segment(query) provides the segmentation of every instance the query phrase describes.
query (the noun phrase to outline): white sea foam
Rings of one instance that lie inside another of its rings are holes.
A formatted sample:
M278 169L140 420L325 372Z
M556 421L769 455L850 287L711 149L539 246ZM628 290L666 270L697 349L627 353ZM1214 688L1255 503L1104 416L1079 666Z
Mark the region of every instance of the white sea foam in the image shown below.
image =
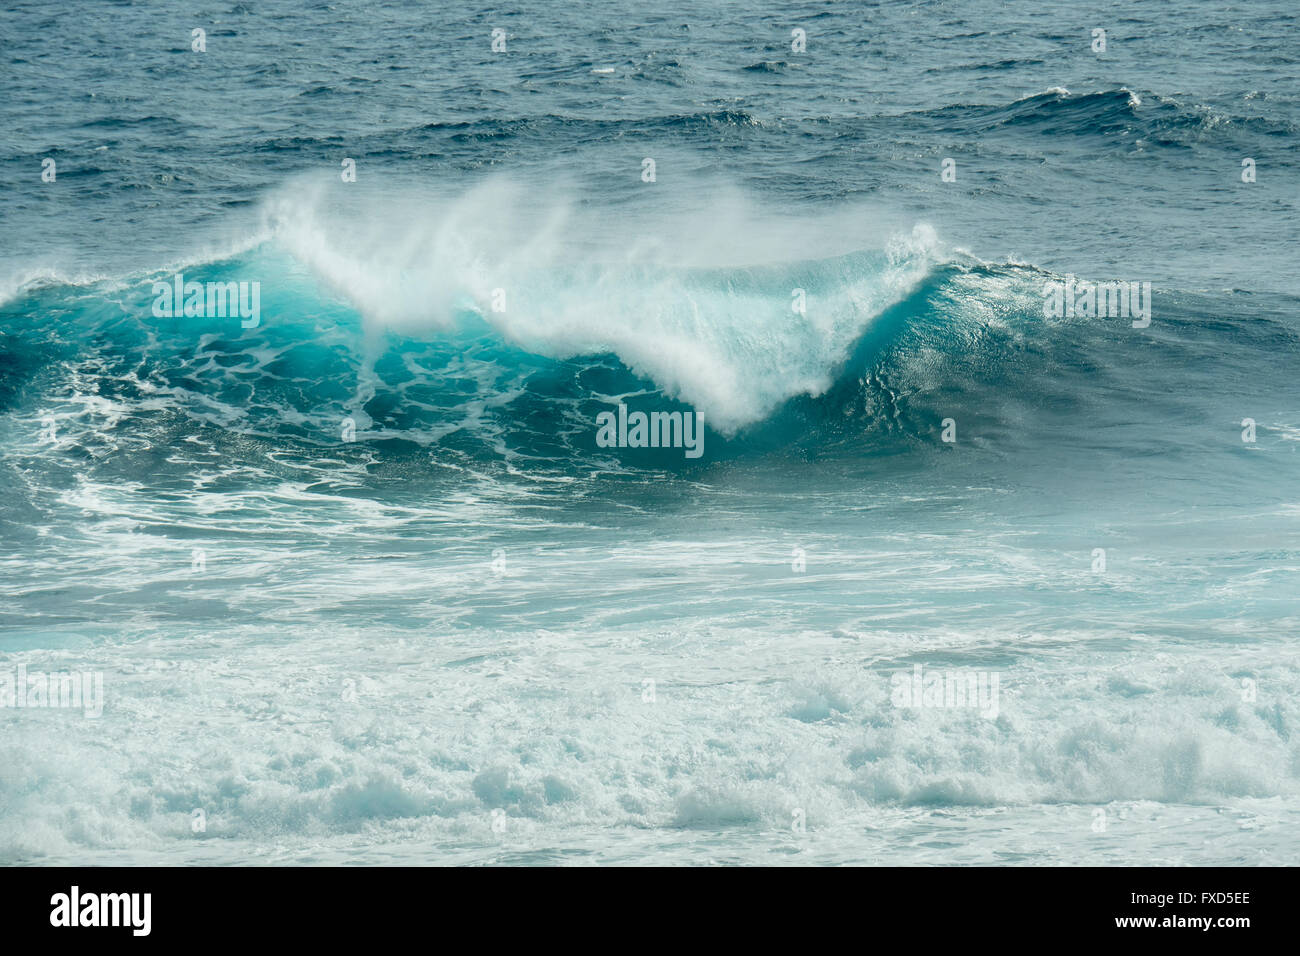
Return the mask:
M899 709L890 704L890 674L908 666L879 661L877 651L907 647L906 635L870 635L852 647L825 634L762 635L709 626L651 635L641 629L611 631L593 644L592 632L460 633L431 642L400 633L312 632L275 626L190 636L180 647L168 633L71 652L25 651L9 655L15 663L103 667L110 704L99 722L73 721L57 710L6 713L15 730L0 749L0 862L69 860L87 851L118 849L208 860L254 848L403 844L493 849L592 845L615 860L623 838L654 827L665 841L675 832L706 828L723 851L760 860L769 837L791 836L792 810L803 809L811 839L839 832L862 855L872 831L914 826L937 835L959 820L977 829L985 812L1011 813L1023 824L979 844L1067 860L1062 842L1099 852L1091 824L1095 807L1106 807L1114 829L1150 803L1201 808L1187 817L1198 850L1209 835L1234 832L1270 805L1285 819L1296 798L1290 704L1245 703L1229 670L1258 661L1185 647L1155 662L1139 647L1112 657L1101 671L1083 656L1040 655L1005 668L1003 708L996 721L960 711ZM1256 671L1283 701L1295 690L1289 664ZM1279 824L1267 824L1275 839L1258 843L1283 859L1296 845ZM1190 836L1143 825L1145 847ZM899 861L923 858L906 840L889 849ZM671 656L672 668L654 669L646 647ZM646 701L641 677L659 677L653 701ZM194 810L204 810L205 831L191 829ZM491 831L494 810L503 815L505 833Z

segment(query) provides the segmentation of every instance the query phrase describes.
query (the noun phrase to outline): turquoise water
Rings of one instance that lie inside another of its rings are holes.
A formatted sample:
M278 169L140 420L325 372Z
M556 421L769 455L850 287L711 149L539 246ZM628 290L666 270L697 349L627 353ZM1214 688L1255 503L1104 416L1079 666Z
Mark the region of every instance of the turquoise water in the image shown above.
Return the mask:
M180 13L148 4L20 6L1 16L0 167L0 704L6 673L99 673L103 714L40 706L0 708L0 860L7 862L903 863L1291 863L1298 847L1300 388L1296 381L1297 16L1285 4L1247 3L1227 15L1201 4L677 4L672 12L625 4L525 5L517 13L271 3ZM701 416L703 450L601 446L597 418L618 409ZM257 284L256 315L158 307L179 273L183 282ZM997 683L996 707L899 700L916 669ZM1135 282L1134 315L1045 309L1053 290Z

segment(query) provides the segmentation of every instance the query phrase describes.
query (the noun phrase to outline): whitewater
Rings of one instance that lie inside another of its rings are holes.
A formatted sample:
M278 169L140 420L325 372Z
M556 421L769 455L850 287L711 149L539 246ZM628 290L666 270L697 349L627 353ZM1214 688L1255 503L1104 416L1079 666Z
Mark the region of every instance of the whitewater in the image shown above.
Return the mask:
M1300 98L1293 81L1295 13L1260 1L1249 37L1222 23L1166 35L1151 3L1063 16L983 3L918 19L901 6L871 7L872 31L838 4L762 13L692 2L670 16L589 4L509 16L512 54L496 55L474 10L450 10L438 41L464 51L430 69L417 12L237 7L212 28L208 60L190 50L185 16L123 8L124 36L155 38L126 61L110 47L81 58L59 54L73 19L36 11L0 20L6 79L0 278L0 863L915 864L1291 864L1300 848L1300 604L1300 420L1294 178ZM1141 288L1141 317L1050 306L1050 291L1126 283ZM702 455L626 441L635 414L701 422ZM257 293L258 319L183 309L185 283ZM315 41L282 58L266 45L289 26ZM809 56L789 53L789 21L808 25ZM1088 48L1092 17L1111 26L1107 54ZM93 707L58 703L77 687L97 688Z

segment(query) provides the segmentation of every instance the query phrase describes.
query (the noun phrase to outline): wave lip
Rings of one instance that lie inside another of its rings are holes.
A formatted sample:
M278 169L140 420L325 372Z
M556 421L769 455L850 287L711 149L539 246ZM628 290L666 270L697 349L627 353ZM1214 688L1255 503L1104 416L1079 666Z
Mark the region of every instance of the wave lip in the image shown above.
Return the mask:
M573 247L574 223L562 212L550 212L538 221L520 222L499 214L511 201L491 191L462 198L432 226L402 236L380 235L358 245L340 243L338 230L293 208L279 220L274 242L354 305L371 327L410 335L467 334L485 326L505 346L555 361L609 354L670 397L704 411L712 427L727 435L762 420L794 395L820 395L832 384L853 346L876 315L905 296L927 276L942 253L935 232L924 224L890 240L882 251L802 261L746 261L733 230L747 223L714 222L692 236L693 222L681 223L679 236L629 236L620 257ZM724 236L741 264L700 265L692 250ZM600 230L583 226L575 230L585 237Z

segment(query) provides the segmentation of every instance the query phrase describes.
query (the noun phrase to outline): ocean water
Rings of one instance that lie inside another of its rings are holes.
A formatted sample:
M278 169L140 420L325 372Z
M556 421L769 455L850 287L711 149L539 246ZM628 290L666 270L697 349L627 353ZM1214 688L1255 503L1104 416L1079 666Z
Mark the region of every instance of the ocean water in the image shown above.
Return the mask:
M1297 235L1300 14L1292 3L671 3L461 4L224 2L195 5L12 2L0 16L0 697L0 856L0 863L1288 864L1300 849L1300 411ZM598 443L600 415L620 407L703 423L699 452ZM257 284L256 313L169 315L158 301L180 281ZM103 683L95 708L43 706L18 685L48 673L90 674ZM1049 308L1053 297L1109 282L1137 283L1133 314ZM933 674L980 689L972 701L926 692Z

